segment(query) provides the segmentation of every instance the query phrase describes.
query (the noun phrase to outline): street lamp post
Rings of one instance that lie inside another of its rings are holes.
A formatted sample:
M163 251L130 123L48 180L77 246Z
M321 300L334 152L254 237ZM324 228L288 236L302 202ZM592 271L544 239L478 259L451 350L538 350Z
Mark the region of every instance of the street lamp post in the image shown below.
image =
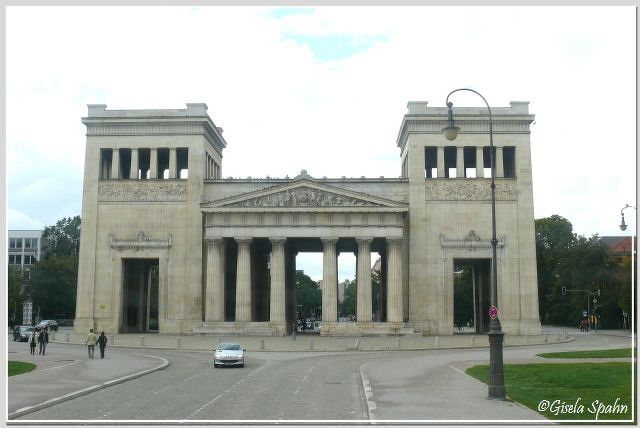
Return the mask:
M632 231L631 236L631 276L632 280L631 283L633 288L634 281L635 275L635 260L634 262L635 256L634 235L635 231ZM628 208L632 208L636 211L636 207L626 204L621 210L621 223L619 226L622 231L624 231L627 229L627 225L624 219L624 210ZM625 319L625 328L626 326L626 312L623 312L623 316Z
M498 316L497 285L497 252L496 223L495 174L495 151L493 143L492 116L491 108L485 98L475 90L466 88L460 88L450 92L445 99L448 110L447 126L442 130L444 135L449 141L453 141L457 136L460 129L454 125L452 110L453 103L449 102L449 97L454 93L460 91L470 91L481 97L487 107L489 116L490 163L491 171L491 209L492 231L491 245L492 251L491 281L490 298L491 302L489 331L488 333L490 345L490 372L488 398L506 400L506 392L504 384L503 349L503 342L504 336Z

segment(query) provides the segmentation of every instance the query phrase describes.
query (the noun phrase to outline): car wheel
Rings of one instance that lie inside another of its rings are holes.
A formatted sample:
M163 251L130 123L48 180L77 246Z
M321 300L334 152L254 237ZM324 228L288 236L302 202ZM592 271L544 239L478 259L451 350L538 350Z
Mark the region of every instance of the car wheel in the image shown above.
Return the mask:
M214 368L218 368L220 366L218 364L214 363Z

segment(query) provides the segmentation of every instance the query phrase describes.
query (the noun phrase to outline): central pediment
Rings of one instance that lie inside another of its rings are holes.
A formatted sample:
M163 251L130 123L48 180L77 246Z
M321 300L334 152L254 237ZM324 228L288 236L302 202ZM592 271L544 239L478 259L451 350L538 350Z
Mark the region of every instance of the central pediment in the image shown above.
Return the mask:
M302 179L296 182L257 191L245 193L221 200L203 203L201 208L287 208L291 209L302 208L355 208L360 207L367 208L406 208L406 205L397 202L371 195L317 183L311 180Z

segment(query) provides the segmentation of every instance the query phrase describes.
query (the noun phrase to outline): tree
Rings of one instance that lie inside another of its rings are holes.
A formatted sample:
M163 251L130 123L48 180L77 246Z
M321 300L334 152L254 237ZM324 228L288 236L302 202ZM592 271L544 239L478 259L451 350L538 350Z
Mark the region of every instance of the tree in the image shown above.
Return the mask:
M81 221L79 216L60 219L54 226L47 226L43 232L43 258L35 264L31 277L29 293L35 308L39 309L41 318L73 318L75 313L76 292L80 235L80 225Z
M571 223L566 219L557 215L551 217L535 220L538 282L539 290L539 305L542 322L556 324L576 326L587 308L593 311L593 297L585 292L570 292L566 295L562 295L562 289L595 291L600 288L601 296L596 298L600 309L601 320L611 327L617 326L617 321L621 313L617 303L619 292L619 284L615 277L615 268L608 257L608 250L597 235L588 238L573 233Z
M51 226L45 227L42 235L43 241L43 250L44 258L75 256L79 255L80 235L80 228L81 220L79 216L60 219L55 226Z
M300 315L306 318L311 316L314 312L314 308L321 307L322 301L322 293L317 283L301 271L296 271L296 299Z
M344 296L340 311L342 316L348 316L356 314L356 294L357 286L356 281L352 281L345 287Z
M31 285L31 296L35 308L39 308L41 318L73 318L75 312L78 256L70 256L68 257L51 257L37 262L32 274Z
M10 325L17 324L20 317L18 312L22 307L23 300L22 287L23 276L20 268L12 268L10 267L8 271L8 286L7 311Z

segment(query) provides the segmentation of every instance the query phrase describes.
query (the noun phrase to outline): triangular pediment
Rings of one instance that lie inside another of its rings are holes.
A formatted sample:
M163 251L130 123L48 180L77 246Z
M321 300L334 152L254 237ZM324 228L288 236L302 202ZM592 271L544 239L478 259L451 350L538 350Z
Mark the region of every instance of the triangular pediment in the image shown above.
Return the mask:
M303 208L355 208L359 207L380 208L403 208L407 205L375 196L318 183L311 180L302 179L287 184L266 189L242 194L232 197L202 204L202 208L285 208L290 209Z

